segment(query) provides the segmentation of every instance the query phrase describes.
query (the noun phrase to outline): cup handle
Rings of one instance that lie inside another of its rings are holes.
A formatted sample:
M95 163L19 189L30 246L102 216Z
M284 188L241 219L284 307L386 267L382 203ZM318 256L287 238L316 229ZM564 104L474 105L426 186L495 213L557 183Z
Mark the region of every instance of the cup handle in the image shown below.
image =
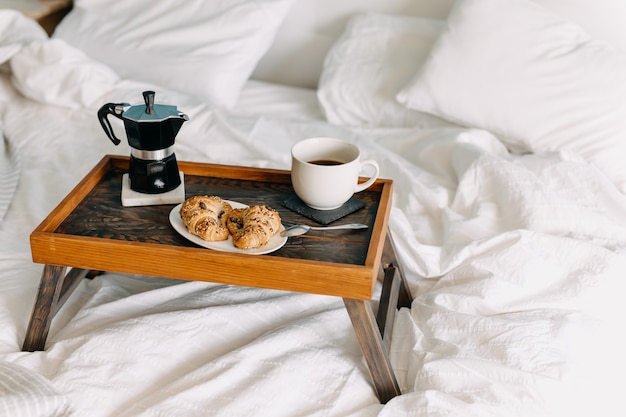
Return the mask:
M359 192L364 190L368 188L375 182L379 175L379 167L376 161L372 160L365 160L360 163L362 171L364 166L369 165L373 166L375 170L374 174L366 181L362 183L356 185L355 192Z

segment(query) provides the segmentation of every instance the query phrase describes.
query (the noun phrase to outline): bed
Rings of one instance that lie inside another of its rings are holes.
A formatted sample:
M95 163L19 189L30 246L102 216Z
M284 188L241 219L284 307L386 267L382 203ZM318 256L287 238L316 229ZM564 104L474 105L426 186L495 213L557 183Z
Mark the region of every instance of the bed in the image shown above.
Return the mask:
M0 10L0 384L0 414L10 416L382 416L623 416L621 380L626 371L623 329L626 258L626 99L626 6L618 0L468 0L450 1L382 0L354 1L279 0L203 2L78 0L50 37L33 21L11 10ZM105 154L129 155L127 142L115 147L104 135L95 113L106 102L138 103L144 90L156 90L159 102L175 105L190 116L177 138L175 150L178 160L285 169L290 169L289 149L298 140L315 136L337 137L356 143L365 157L378 160L382 176L395 184L388 230L415 301L397 312L389 354L402 394L381 405L341 298L107 272L83 281L56 316L44 351L24 352L22 346L43 267L32 262L28 235Z

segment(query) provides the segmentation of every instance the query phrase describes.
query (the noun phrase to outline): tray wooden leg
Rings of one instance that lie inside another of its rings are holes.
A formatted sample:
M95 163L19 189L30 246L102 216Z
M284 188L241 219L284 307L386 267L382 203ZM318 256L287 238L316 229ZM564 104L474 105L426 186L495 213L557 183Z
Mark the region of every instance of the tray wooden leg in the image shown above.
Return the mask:
M401 394L400 389L390 362L387 350L378 327L369 301L344 298L344 303L349 315L362 351L371 375L375 390L381 403L385 403L394 397Z
M66 267L50 265L45 265L40 282L38 292L26 333L22 349L24 351L33 351L44 350L46 341L52 320L54 316L69 297L82 278L86 276L89 270L72 268L66 276Z
M383 283L378 312L375 317L369 301L344 298L344 302L370 372L375 389L380 401L384 404L394 397L401 394L399 386L389 358L389 348L391 340L394 320L398 308L405 307L410 307L412 300L410 290L398 265L396 253L388 233L382 257Z
M376 317L377 324L384 342L386 343L388 348L392 336L393 326L399 302L399 294L402 280L396 268L391 267L384 270L384 275L383 284L378 311Z
M383 270L387 276L391 268L397 270L399 280L397 284L399 286L398 291L398 307L410 307L413 299L410 289L404 277L405 277L397 260L396 250L395 249L389 233L387 233L381 261Z

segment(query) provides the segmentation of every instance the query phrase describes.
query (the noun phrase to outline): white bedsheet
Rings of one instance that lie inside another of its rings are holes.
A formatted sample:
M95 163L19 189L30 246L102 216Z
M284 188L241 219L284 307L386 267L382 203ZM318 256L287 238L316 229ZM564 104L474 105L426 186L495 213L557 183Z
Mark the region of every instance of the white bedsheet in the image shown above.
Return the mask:
M0 222L3 219L17 187L20 171L19 160L16 152L11 149L8 142L4 137L2 130L0 130L0 136L2 136L0 143Z
M36 47L20 49L20 74L4 71L0 84L0 111L6 141L20 158L19 184L0 228L0 359L33 370L49 380L56 392L66 396L78 416L128 417L133 416L529 416L623 415L619 379L626 371L622 330L626 235L626 198L594 167L573 154L511 155L496 137L485 131L456 128L425 130L359 130L330 125L323 120L313 91L249 81L234 111L216 111L186 96L157 88L157 98L176 105L191 117L177 137L177 159L289 169L289 148L299 139L327 134L356 142L367 158L375 158L381 166L381 176L395 180L390 229L415 299L411 308L399 312L391 350L392 361L404 394L383 405L379 405L341 298L108 273L82 282L52 324L46 352L20 352L42 268L31 261L28 235L105 153L129 154L127 143L115 148L102 132L95 111L104 102L139 102L146 85L106 76L106 70L81 56L82 84L70 84L67 71L78 69L48 57L67 57L58 42L42 41ZM89 78L88 71L98 72L101 77Z

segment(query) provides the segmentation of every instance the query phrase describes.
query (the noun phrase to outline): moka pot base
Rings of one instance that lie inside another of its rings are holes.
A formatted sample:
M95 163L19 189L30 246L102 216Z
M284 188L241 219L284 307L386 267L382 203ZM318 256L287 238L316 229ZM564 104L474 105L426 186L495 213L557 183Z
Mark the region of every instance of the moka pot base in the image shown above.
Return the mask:
M181 182L181 184L176 188L167 192L155 194L142 193L131 189L129 175L128 173L124 174L122 178L122 185L121 200L124 207L144 206L170 204L177 204L185 201L185 196L184 175L182 171L179 171Z

